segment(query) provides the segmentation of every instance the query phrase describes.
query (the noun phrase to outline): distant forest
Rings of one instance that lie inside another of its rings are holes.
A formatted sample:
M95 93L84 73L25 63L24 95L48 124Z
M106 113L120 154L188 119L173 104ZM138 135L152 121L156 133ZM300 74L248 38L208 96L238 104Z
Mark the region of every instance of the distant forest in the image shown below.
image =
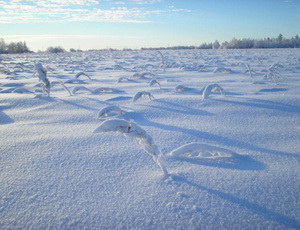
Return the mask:
M145 48L141 48L141 50L157 50L180 49L252 49L275 48L300 48L300 39L298 35L294 37L290 38L285 38L281 33L275 38L253 39L246 38L242 39L238 39L234 38L228 42L219 43L217 40L213 43L204 43L198 46L177 46L167 47ZM12 42L7 45L3 38L0 38L0 54L19 53L26 53L31 52L27 46L25 42ZM45 52L52 53L56 53L67 52L65 49L59 46L60 47L48 47ZM76 50L71 47L70 52L78 52L82 50ZM132 50L130 49L123 49L126 50ZM111 50L116 50L114 49L108 49Z
M284 38L282 34L278 34L280 35L276 38L254 39L248 39L250 38L244 39L238 39L234 38L230 41L228 42L226 41L220 44L217 40L213 43L204 43L199 46L175 46L171 47L147 48L141 48L144 49L198 49L251 49L274 48L300 48L300 39L298 35L289 39L288 38Z

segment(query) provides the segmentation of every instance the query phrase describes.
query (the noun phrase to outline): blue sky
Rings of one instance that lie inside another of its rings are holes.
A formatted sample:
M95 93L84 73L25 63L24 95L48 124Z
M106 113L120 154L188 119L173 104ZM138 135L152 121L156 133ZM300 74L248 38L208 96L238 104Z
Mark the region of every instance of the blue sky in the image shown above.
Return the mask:
M131 48L188 45L198 45L205 42L209 42L230 40L234 37L239 38L254 38L277 37L280 32L287 38L300 34L300 0L25 0L0 0L0 37L4 38L6 42L15 41L25 41L32 50L43 50L50 46L61 46L67 49L72 48L88 49L97 48Z

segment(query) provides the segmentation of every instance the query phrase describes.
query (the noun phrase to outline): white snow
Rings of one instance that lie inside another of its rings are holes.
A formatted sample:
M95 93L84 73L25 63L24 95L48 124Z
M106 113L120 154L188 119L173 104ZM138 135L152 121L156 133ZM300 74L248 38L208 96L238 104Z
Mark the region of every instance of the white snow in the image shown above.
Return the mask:
M112 117L116 117L121 115L127 112L123 110L120 107L112 105L113 106L108 106L101 109L98 113L98 118L102 118L103 119Z
M0 229L300 229L300 53L300 49L266 49L262 50L181 50L159 51L101 51L54 55L42 54L0 55ZM44 92L35 73L35 62L47 68L47 78L52 84L50 97ZM216 84L223 88L225 95L211 91L206 99L202 101L202 93L206 86ZM149 97L136 103L132 103L137 92L147 92ZM92 79L74 80L74 69L84 73ZM154 75L163 88L148 87ZM74 93L70 95L62 85L54 82L63 83ZM158 166L167 168L168 176ZM14 70L17 65L23 67Z

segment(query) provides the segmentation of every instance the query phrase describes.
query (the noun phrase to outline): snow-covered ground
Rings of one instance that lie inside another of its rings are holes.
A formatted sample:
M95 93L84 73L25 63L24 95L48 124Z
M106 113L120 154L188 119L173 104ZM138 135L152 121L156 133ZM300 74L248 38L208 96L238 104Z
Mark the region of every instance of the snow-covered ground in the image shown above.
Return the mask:
M300 229L300 49L275 49L271 50L203 50L95 52L71 53L54 55L44 54L1 55L0 68L0 229ZM49 98L43 91L37 74L33 76L35 63L41 63L47 71L47 76L52 85ZM165 175L157 163L159 158L169 173ZM249 66L252 76L247 71Z

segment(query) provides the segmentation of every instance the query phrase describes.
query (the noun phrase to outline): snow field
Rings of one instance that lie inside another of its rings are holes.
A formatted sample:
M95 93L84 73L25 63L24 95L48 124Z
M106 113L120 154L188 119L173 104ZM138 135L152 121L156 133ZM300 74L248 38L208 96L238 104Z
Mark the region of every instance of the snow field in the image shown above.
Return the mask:
M0 225L2 229L30 228L35 229L238 229L300 229L299 198L300 96L299 92L300 54L298 49L281 50L270 50L160 51L104 52L66 54L62 56L39 54L1 56L2 62L11 67L20 62L27 66L24 71L9 75L0 74L0 176L1 180L0 195ZM146 132L164 155L166 168L170 175L165 176L149 154L145 152L136 140L115 132L93 133L97 128L111 117L98 117L100 110L109 106L116 106L126 112L111 118L133 121ZM71 90L79 85L92 90L102 87L117 89L113 92L78 91L72 96L59 84L52 86L49 97L41 91L38 78L33 76L34 64L40 62L47 70L49 82L62 82L76 78L76 74L83 72L89 75L91 80L84 76L78 76L82 81L64 84ZM183 152L181 156L169 157L168 153L191 142L231 151L232 155L227 157L211 157ZM277 83L265 78L263 69L267 69L275 63L279 63L285 67L279 70L283 78L276 79ZM201 91L206 85L218 84L224 89L225 97L216 92L203 99ZM132 99L136 92L150 92L155 99L141 97L133 103ZM129 78L136 73L142 74L148 72L145 68L153 71L145 79ZM230 68L231 72L212 72L218 67ZM27 89L30 93L11 93L16 88ZM180 84L188 89L179 93L174 89ZM254 72L252 78L247 72L246 62ZM154 77L162 86L149 84ZM128 77L129 81L118 82L119 77ZM201 64L207 68L195 68Z

